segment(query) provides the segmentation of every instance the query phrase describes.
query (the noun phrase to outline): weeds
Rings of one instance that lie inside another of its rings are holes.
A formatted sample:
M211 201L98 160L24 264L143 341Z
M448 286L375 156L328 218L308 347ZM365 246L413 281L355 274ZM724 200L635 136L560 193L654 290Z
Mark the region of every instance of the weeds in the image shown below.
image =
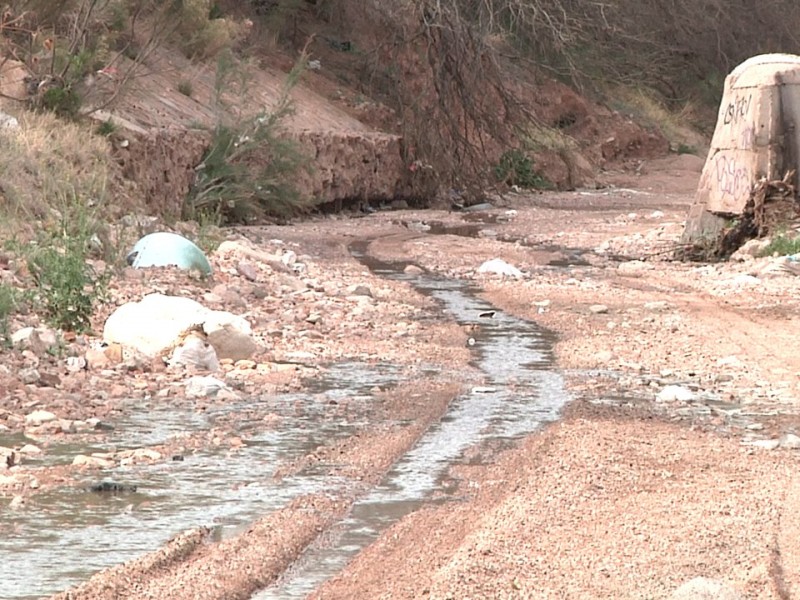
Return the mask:
M98 135L102 136L107 137L111 135L116 132L117 128L116 124L110 119L100 122L95 130Z
M178 92L187 97L192 97L193 93L193 86L191 82L187 80L182 80L178 83L177 88Z
M52 326L66 330L81 331L88 330L95 303L104 296L108 281L108 273L98 274L87 261L93 241L96 237L98 228L95 211L82 200L73 196L64 199L61 206L61 220L58 227L51 227L41 233L35 243L21 249L35 284L33 304Z
M498 164L494 166L494 173L497 181L504 183L510 186L516 186L529 189L551 189L552 185L545 177L535 171L532 159L520 150L516 149L512 149L507 151L502 155Z
M9 317L16 312L19 301L19 292L13 287L3 282L0 286L0 344L6 347L10 345Z
M771 242L758 254L763 257L776 255L781 256L786 256L800 253L800 237L794 236L790 236L785 233L780 233L771 240Z

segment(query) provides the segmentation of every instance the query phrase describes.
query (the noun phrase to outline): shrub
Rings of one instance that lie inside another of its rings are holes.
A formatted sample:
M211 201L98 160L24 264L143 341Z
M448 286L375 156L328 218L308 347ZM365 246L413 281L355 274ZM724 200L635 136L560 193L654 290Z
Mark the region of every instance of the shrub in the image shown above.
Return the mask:
M780 256L786 256L800 253L800 237L794 236L790 236L785 233L778 233L771 241L759 254L761 256L772 256L776 254Z
M35 243L27 246L22 251L26 256L29 270L36 286L32 306L41 312L51 325L65 330L82 331L88 329L96 300L105 295L108 273L97 274L87 261L91 246L99 227L94 210L85 202L75 196L64 199L61 206L61 221L58 227L51 227L40 233Z
M16 311L19 299L19 295L16 289L8 284L2 283L0 286L0 343L7 346L10 342L10 336L8 319Z
M293 182L299 169L308 168L308 162L299 149L297 143L288 137L283 127L283 120L294 112L289 93L298 80L305 65L305 54L288 76L282 94L274 108L230 124L224 122L221 116L214 129L212 142L197 170L197 177L186 203L184 212L187 217L221 222L247 222L264 215L289 216L306 210L311 201L301 197ZM231 73L219 72L231 69L229 59L221 57L218 66L218 90L225 87L224 81Z
M522 188L549 189L553 186L541 175L535 172L532 159L520 150L516 149L505 151L501 157L499 162L494 168L494 173L497 181L505 183L510 186L516 185Z

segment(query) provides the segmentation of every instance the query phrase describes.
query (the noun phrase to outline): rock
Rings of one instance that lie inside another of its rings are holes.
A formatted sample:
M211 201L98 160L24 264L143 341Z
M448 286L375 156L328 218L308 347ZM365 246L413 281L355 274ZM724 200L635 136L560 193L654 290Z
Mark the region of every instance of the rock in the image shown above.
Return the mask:
M96 468L111 468L115 466L115 462L109 459L100 457L83 455L77 455L73 460L73 466L86 466Z
M742 600L742 596L732 587L725 583L720 581L702 577L698 577L689 581L678 588L670 595L669 600Z
M286 250L281 256L281 261L285 266L290 267L294 265L297 261L297 257L296 253L290 250Z
M185 382L185 389L187 397L196 398L207 397L216 395L219 391L227 388L227 385L222 381L213 377L196 376L189 379Z
M373 293L369 287L364 285L352 285L347 288L348 295L353 296L360 296L373 297Z
M0 447L0 470L7 469L19 464L20 459L19 454L21 453L11 448L5 447Z
M0 474L0 488L7 487L17 486L20 482L16 475L4 475Z
M784 448L793 449L800 449L800 436L791 433L787 433L779 439L779 443L780 447Z
M254 265L250 263L242 261L238 263L236 269L238 273L246 279L250 281L256 281L258 277L258 272Z
M137 486L134 485L122 484L111 481L103 481L92 485L87 489L94 493L106 494L127 493L132 493L137 491Z
M137 242L126 258L129 265L136 269L151 267L158 267L175 266L182 269L197 270L206 275L210 275L212 271L211 265L202 250L191 241L180 235L168 232L159 232L146 235Z
M105 322L104 337L108 343L117 343L135 350L149 357L155 357L176 346L185 333L200 326L208 336L208 340L215 348L218 358L249 358L258 348L250 336L251 328L248 322L243 318L224 311L213 311L188 298L169 296L156 293L145 296L141 301L126 304L118 308Z
M746 445L752 446L758 448L768 450L774 450L780 447L780 440L776 439L770 439L766 440L757 440L749 442L746 442Z
M745 287L757 287L763 285L759 278L749 274L741 274L727 281L731 286L736 288Z
M26 415L25 420L26 425L33 426L41 425L41 424L54 421L58 418L54 413L43 410L37 410Z
M18 376L20 381L24 384L29 385L39 383L42 378L40 373L37 369L33 368L20 369Z
M0 111L0 130L16 130L20 128L19 121L15 117L4 112Z
M748 241L731 255L730 260L735 261L742 262L750 260L761 255L765 249L772 241L768 239L752 239Z
M617 273L621 276L635 276L640 274L645 271L652 270L655 268L653 264L640 261L621 262L617 268Z
M169 365L181 365L192 366L203 370L216 371L221 367L218 358L215 348L205 339L199 335L190 334L183 343L175 349L169 361Z
M13 333L10 338L13 347L20 350L30 350L37 354L42 354L47 350L34 327L25 327Z
M24 506L25 502L24 497L17 495L11 501L7 507L11 510L18 510Z
M492 259L480 265L477 272L481 274L494 274L506 277L510 277L519 278L523 276L522 271L506 262L501 259Z
M66 358L66 367L68 372L72 373L76 373L81 371L87 368L87 361L85 357L75 356L71 356Z
M37 455L41 454L42 450L38 447L34 445L30 444L26 444L19 449L20 454Z
M217 323L207 324L203 326L207 334L207 339L216 351L218 358L223 359L229 359L235 361L248 359L258 352L259 347L249 334L249 326L246 332L239 329L232 323L228 323L221 326Z
M404 269L404 274L415 275L419 275L424 273L423 269L417 265L409 264Z
M600 304L596 304L589 307L589 311L594 314L604 314L609 312L609 308L607 306Z
M682 402L690 402L695 400L696 396L694 392L685 387L677 385L667 385L656 395L656 400L660 402L673 402L677 401Z
M665 310L669 307L668 303L665 301L652 301L654 302L649 302L644 305L644 309L648 311L655 312L661 312Z

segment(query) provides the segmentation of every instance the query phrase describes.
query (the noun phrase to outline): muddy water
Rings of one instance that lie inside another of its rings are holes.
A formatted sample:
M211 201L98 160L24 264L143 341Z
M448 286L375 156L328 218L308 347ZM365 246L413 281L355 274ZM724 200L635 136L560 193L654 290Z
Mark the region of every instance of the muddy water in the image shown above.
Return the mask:
M382 484L355 504L349 518L327 537L308 550L298 563L273 586L255 595L254 600L304 598L327 579L337 573L362 549L375 540L382 531L426 502L449 500L454 487L447 477L448 466L464 461L490 461L493 453L548 422L555 420L568 397L560 374L553 369L552 336L534 324L503 313L477 298L476 291L464 282L403 274L404 264L387 264L365 256L365 245L355 245L352 252L376 273L386 277L408 281L421 291L437 299L445 311L460 323L472 328L474 364L483 374L483 380L453 402L444 418L427 432L414 448L395 465Z
M225 449L201 451L155 465L112 469L104 473L105 479L136 488L135 493L97 494L87 489L104 478L86 480L84 488L65 488L33 497L22 511L0 513L0 557L5 565L0 576L0 596L3 600L37 598L64 589L106 567L134 558L158 547L179 531L200 525L216 526L221 537L257 518L282 507L301 494L336 489L349 483L313 471L276 479L272 477L277 465L305 455L323 444L349 436L362 422L376 386L385 389L411 377L425 376L426 372L408 372L394 365L345 363L331 366L322 377L312 382L307 393L250 399L230 405L211 407L201 413L189 407L160 407L142 403L132 408L129 416L114 423L116 430L90 447L73 445L48 448L46 463L67 465L77 453L143 447L160 444L183 432L209 432L218 420L234 422L245 445L238 453ZM278 415L279 423L275 430L264 431L259 422L266 415ZM346 398L348 409L345 413L331 411L331 405Z

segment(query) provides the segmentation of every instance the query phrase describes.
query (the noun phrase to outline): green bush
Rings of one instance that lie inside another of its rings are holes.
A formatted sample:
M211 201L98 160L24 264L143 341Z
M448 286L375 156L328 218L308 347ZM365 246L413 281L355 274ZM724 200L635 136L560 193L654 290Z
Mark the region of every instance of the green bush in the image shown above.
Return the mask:
M510 186L516 185L522 188L535 189L548 189L552 187L548 180L540 174L535 172L533 162L525 153L517 149L513 149L505 152L501 157L498 163L494 168L495 179L499 182L505 183Z
M220 224L224 222L247 222L266 215L287 217L307 210L311 199L302 198L294 184L298 170L309 168L310 161L301 153L297 143L286 135L282 122L294 111L289 92L300 77L305 64L304 56L289 75L279 101L271 111L265 111L231 124L220 119L214 129L211 144L197 170L197 177L186 203L184 213L187 218L200 218ZM233 70L228 58L219 57L217 87L222 89Z
M8 318L16 312L19 300L19 295L16 288L4 283L0 285L0 343L6 347L10 342L10 336Z
M774 237L768 245L760 252L760 256L771 256L775 255L784 256L792 255L800 253L800 237L795 236L791 237L783 232Z

